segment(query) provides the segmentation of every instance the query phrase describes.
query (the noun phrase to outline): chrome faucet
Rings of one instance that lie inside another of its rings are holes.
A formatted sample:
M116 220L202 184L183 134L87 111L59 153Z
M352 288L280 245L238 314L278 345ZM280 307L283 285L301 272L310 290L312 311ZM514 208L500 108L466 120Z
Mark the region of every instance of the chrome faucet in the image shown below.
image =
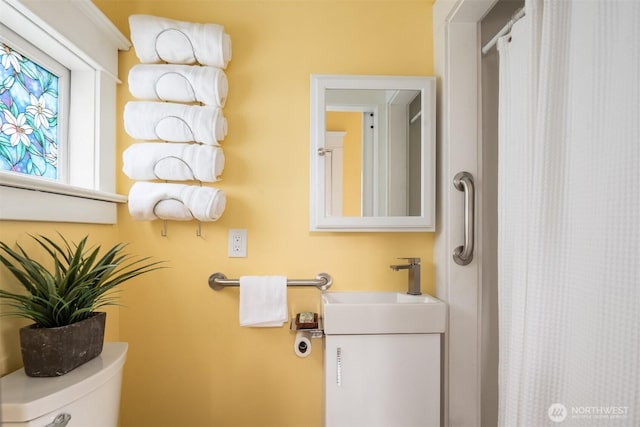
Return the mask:
M408 269L408 289L407 294L414 295L421 295L420 268L420 264L421 258L413 258L397 258L408 260L409 264L401 265L391 265L390 268L395 271L398 271L402 269Z

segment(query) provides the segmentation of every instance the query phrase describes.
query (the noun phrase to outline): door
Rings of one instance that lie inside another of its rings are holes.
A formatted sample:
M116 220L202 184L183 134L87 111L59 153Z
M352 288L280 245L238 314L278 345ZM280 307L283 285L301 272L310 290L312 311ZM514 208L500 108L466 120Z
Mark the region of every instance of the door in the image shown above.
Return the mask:
M337 131L326 131L325 144L326 148L322 155L325 157L325 189L326 211L326 216L342 216L343 184L343 149L345 132Z
M433 11L435 70L439 82L438 93L438 204L435 255L437 296L448 302L449 314L443 360L444 366L443 403L444 425L472 427L492 424L492 414L498 410L490 404L483 407L483 395L497 395L497 382L485 377L487 365L495 362L488 346L492 330L485 328L495 309L488 302L483 283L491 279L485 270L491 263L491 253L487 251L496 235L491 226L488 189L484 186L490 177L486 169L498 166L484 163L482 141L480 23L498 0L436 0ZM468 265L458 265L453 261L452 252L464 242L464 196L452 184L455 175L463 171L471 173L475 184L475 224L473 260Z
M425 427L440 426L440 334L382 334L378 335L326 335L325 340L325 426L330 427L364 427L387 426L406 427L415 426Z

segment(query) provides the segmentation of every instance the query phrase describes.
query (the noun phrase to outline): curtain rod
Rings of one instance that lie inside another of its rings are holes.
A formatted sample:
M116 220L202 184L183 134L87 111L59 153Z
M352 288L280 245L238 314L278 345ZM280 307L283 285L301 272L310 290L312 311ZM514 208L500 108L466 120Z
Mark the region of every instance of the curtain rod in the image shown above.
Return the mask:
M520 19L525 16L525 12L524 8L520 8L522 9L517 10L509 21L481 50L482 54L485 55L495 46L499 38L506 34L510 32L513 25Z

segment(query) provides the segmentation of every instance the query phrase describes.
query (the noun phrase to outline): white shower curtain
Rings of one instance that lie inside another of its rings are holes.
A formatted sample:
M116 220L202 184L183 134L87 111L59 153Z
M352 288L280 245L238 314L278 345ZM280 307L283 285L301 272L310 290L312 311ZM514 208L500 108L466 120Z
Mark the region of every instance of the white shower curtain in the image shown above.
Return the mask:
M500 64L499 205L500 426L590 425L640 426L640 1L632 0L535 0L526 2L525 17L515 24L510 35L499 40Z

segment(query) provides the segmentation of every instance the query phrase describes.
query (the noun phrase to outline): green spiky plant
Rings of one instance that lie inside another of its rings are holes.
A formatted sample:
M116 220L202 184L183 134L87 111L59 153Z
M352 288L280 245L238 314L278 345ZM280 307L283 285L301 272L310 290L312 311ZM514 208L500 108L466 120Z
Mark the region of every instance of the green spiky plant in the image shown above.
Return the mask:
M68 325L89 318L98 308L110 305L119 305L112 292L120 284L137 276L161 268L162 261L149 262L150 257L142 258L135 257L123 252L127 244L119 243L100 256L101 247L87 247L88 236L83 237L78 243L70 243L58 233L62 241L60 245L44 235L30 235L48 254L53 262L53 268L47 267L32 258L19 244L16 251L0 241L0 261L16 278L27 293L15 293L0 289L0 301L14 310L2 314L32 319L38 327L49 328Z

